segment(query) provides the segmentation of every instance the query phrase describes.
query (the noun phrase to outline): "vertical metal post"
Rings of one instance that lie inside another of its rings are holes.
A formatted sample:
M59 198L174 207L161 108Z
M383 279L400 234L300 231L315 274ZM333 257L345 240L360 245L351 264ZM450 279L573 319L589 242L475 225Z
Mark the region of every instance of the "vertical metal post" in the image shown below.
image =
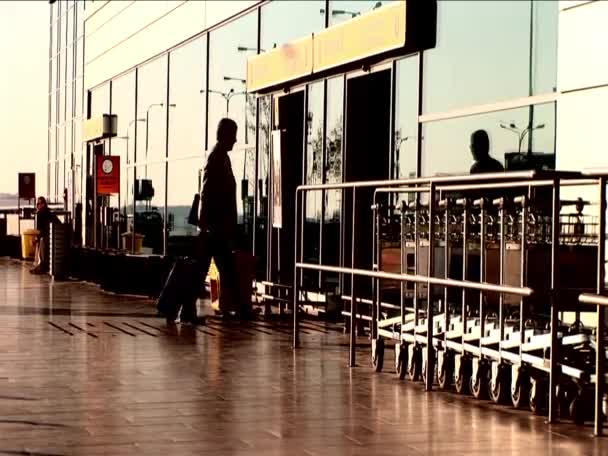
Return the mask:
M431 391L433 386L434 369L433 332L433 301L432 297L433 287L429 280L427 283L427 335L426 358L426 368L425 391ZM429 239L428 250L427 277L431 278L434 271L434 241L433 237L434 225L435 184L431 182L429 188L428 215L428 235Z
M463 242L462 253L463 257L462 264L462 281L467 280L468 274L468 214L468 201L464 198L463 219ZM461 349L463 354L465 353L464 347L465 337L464 337L467 331L467 293L466 288L462 288L462 307L461 311L462 319L462 345Z
M373 221L372 232L372 267L374 271L380 270L380 241L379 236L380 232L379 227L379 204L374 202L372 206ZM379 283L377 278L372 278L372 285L371 326L371 336L372 340L376 339L377 335L379 313Z
M444 218L445 222L444 231L444 277L446 280L449 276L450 247L449 246L449 225L450 205L450 201L446 197L444 210L445 210ZM445 326L444 331L444 342L447 342L447 332L449 331L450 319L448 300L448 287L444 285L444 322Z
M296 189L295 196L295 218L294 233L295 237L294 242L294 266L293 301L293 339L292 348L295 349L299 348L300 344L299 329L298 306L299 285L297 264L299 256L298 255L298 241L301 236L299 228L298 219L299 193Z
M505 234L505 206L506 202L504 198L500 198L499 205L500 235L500 242L499 246L500 250L499 255L499 281L500 285L504 285L504 267L506 243ZM499 341L499 362L502 362L502 342L504 339L504 321L505 317L504 313L504 293L499 293Z
M480 225L479 231L480 235L480 242L479 246L480 252L480 282L485 282L485 262L486 248L485 244L486 228L486 218L485 199L483 198L479 201L480 211L480 217L479 221ZM485 331L484 299L484 292L480 290L479 299L479 311L480 327L479 350L479 355L480 359L483 358L482 353L482 341Z
M400 227L400 270L401 274L407 273L407 256L405 246L404 236L404 232L405 214L407 205L405 200L401 202ZM405 283L402 281L400 281L400 300L401 326L399 343L401 343L401 334L403 334L403 326L405 323L405 301L404 297L405 289Z
M349 367L356 367L356 322L357 308L356 301L357 299L355 289L355 276L354 272L351 272L351 305L350 332L349 337L350 335ZM351 238L351 269L354 269L355 265L355 235L356 231L355 227L356 219L356 187L353 187L352 192L352 215Z
M597 437L603 434L603 401L605 386L605 346L604 342L605 320L605 311L604 307L598 304L597 309L596 353L596 374L595 397L594 424L594 433ZM597 295L603 295L605 288L605 261L606 227L606 180L602 176L599 180L599 231L598 236L597 273Z
M556 295L557 289L559 282L559 270L558 266L559 260L560 208L560 183L559 179L554 179L553 185L551 243L551 286L550 290L551 316L550 370L549 383L549 404L548 419L549 423L555 423L558 419L558 408L556 392L559 379L559 368L558 364L559 354L559 339L558 335L559 317L558 299Z
M525 288L526 280L526 258L527 236L527 220L528 216L527 197L523 195L522 199L521 222L521 240L520 269L520 286ZM520 322L519 326L520 332L519 359L520 366L522 364L523 350L523 346L525 342L525 315L524 298L523 295L520 299Z
M419 202L419 192L415 194L414 210L414 274L418 275L419 245L420 241L419 236L419 213L420 207ZM416 336L417 329L419 322L419 306L418 295L419 289L418 282L414 282L414 295L413 299L414 311L414 336L415 344L417 343Z

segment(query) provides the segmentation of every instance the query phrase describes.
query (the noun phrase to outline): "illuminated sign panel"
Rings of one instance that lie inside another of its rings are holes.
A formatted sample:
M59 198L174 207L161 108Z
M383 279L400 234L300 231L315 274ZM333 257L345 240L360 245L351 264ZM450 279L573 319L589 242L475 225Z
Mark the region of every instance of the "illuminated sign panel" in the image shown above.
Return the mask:
M323 30L313 35L249 58L247 72L247 91L252 92L269 88L365 59L408 47L408 52L414 52L425 47L435 39L420 40L420 36L433 37L436 26L435 20L428 21L427 13L434 8L426 8L410 3L409 10L406 1L398 1ZM408 29L408 24L415 26Z
M330 69L376 55L404 47L406 42L406 2L402 1L386 6L324 30L314 35L314 63L313 68L315 73Z
M313 37L306 37L271 50L259 55L253 56L248 59L247 66L247 91L253 92L270 86L304 77L312 74L313 64Z

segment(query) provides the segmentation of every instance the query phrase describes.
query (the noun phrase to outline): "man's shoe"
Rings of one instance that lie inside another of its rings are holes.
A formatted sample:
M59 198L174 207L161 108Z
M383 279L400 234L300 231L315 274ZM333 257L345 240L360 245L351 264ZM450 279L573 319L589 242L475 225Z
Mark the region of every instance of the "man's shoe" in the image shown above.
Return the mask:
M207 323L204 317L197 316L197 317L185 319L186 320L182 320L182 323L185 324L195 326L203 326Z

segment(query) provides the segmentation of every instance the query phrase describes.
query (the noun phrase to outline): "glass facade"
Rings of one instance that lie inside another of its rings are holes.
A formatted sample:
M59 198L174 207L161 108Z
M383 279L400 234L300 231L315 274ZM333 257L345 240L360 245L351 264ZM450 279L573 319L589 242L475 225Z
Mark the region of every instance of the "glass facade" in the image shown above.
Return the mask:
M49 67L49 132L48 169L51 176L48 196L57 196L68 174L77 170L82 158L79 135L81 117L112 113L118 116L118 136L111 141L110 154L121 156L122 176L120 201L115 198L110 202L138 226L157 224L144 243L147 253L178 254L197 230L185 222L194 194L198 192L206 154L214 147L216 126L222 117L233 117L239 127L237 144L230 156L237 185L237 204L241 247L255 250L259 279L265 275L268 250L268 229L271 132L276 124L276 94L252 94L246 92L247 58L391 3L390 1L266 1L146 62L134 62L130 70L86 91L88 96L82 97L84 51L82 1L69 8L61 1L51 6L51 47ZM556 103L546 97L556 91L558 3L521 0L484 2L455 0L437 2L437 46L426 51L393 57L380 63L390 74L390 100L385 101L390 113L390 148L368 152L388 154L386 175L393 178L450 173L468 173L472 162L469 149L470 134L484 128L491 138L491 155L506 165L515 153L527 151L555 155ZM302 183L312 184L340 182L348 178L343 167L350 151L343 135L348 124L347 96L348 74L336 73L297 86L305 92ZM309 195L305 203L305 260L338 263L343 209L341 195L336 191ZM147 200L136 200L136 189L141 181L150 181L154 193ZM322 287L319 274L311 274L308 279Z

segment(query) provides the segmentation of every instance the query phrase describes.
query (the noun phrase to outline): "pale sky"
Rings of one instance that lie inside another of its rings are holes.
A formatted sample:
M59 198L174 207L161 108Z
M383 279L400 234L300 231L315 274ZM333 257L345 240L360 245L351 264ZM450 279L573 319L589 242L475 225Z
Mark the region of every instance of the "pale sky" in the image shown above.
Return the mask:
M36 189L38 194L46 194L46 174L48 107L48 68L49 6L48 1L0 1L0 54L2 61L0 79L0 192L17 193L17 172L36 172L37 182Z

